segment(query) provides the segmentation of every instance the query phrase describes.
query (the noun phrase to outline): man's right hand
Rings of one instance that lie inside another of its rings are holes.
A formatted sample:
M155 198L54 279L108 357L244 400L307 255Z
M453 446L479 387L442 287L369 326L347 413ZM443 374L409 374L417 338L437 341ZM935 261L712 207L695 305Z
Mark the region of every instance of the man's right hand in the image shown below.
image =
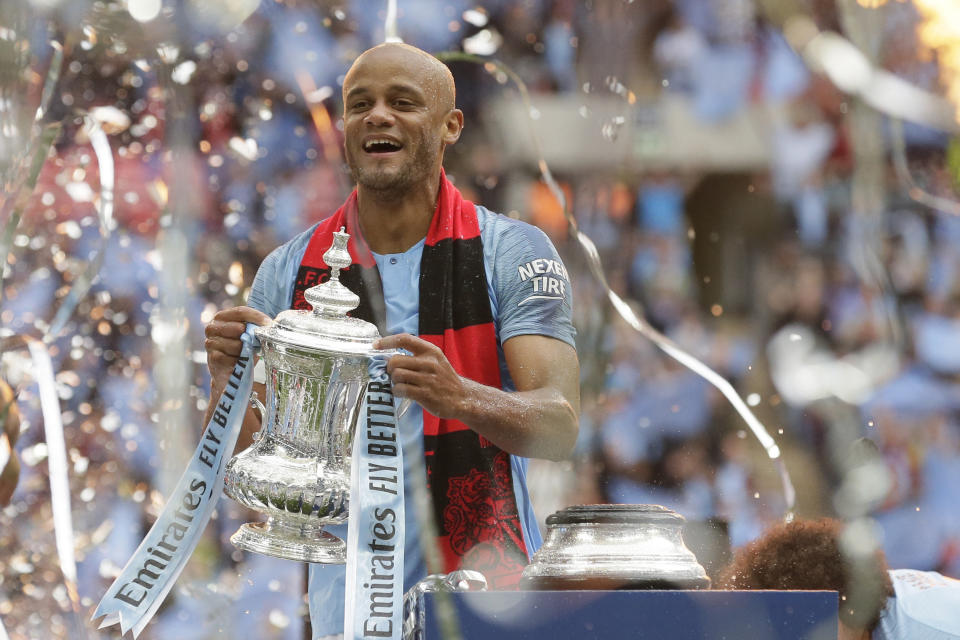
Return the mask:
M205 349L207 353L207 363L211 378L212 389L219 391L224 389L242 348L241 336L246 329L247 322L263 326L273 320L269 316L253 308L241 306L218 311L205 328Z

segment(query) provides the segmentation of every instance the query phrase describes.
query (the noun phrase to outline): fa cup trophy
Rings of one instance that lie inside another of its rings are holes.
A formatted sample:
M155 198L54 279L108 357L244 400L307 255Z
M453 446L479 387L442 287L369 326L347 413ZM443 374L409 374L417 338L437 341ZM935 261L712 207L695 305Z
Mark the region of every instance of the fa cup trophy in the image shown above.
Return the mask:
M368 371L372 356L395 353L373 350L373 342L380 337L375 325L345 314L358 306L360 298L339 282L339 271L352 263L347 247L349 235L340 230L323 258L331 270L329 281L306 290L303 297L313 306L312 311L287 310L279 314L272 323L256 330L267 374L266 407L258 403L264 420L253 444L227 462L224 490L226 494L241 504L267 515L267 521L243 524L230 540L241 549L298 561L334 564L346 562L345 542L322 528L327 525L345 522L348 514L352 449L356 426L370 377Z

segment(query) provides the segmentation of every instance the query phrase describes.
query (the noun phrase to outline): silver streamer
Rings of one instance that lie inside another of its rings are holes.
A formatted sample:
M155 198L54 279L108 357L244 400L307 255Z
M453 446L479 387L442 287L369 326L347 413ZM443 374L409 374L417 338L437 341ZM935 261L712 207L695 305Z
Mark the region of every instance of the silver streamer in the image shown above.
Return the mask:
M85 625L79 620L80 607L77 585L77 573L74 549L74 533L72 521L67 457L61 412L51 360L46 345L37 340L27 339L27 346L32 358L35 379L38 385L48 453L48 467L56 548L69 599L72 605L75 631L82 638L86 637Z
M833 83L844 92L857 96L874 109L895 118L909 121L952 134L960 133L960 123L956 121L954 105L947 99L919 88L889 72L874 66L860 48L838 33L827 31L820 31L811 19L802 15L795 15L784 21L783 32L789 43L802 57L813 70L826 74Z
M903 130L902 121L898 119L890 119L890 125L892 149L892 156L895 170L900 181L905 186L907 195L916 202L932 209L956 216L960 216L960 205L957 201L932 194L921 188L915 181L911 175L906 156L906 147Z
M398 13L397 0L388 0L387 4L385 24L385 43L402 43L403 41L399 34L397 22Z
M20 135L17 120L19 113L15 105L21 99L17 92L23 88L13 84L0 88L0 137L5 138L4 144L13 151L2 173L3 189L0 213L3 229L0 239L0 306L3 300L3 283L6 270L6 260L12 246L13 237L28 199L33 192L38 176L46 160L49 147L60 133L61 123L43 123L55 87L61 73L63 58L63 47L59 42L51 41L50 45L53 49L53 55L45 76L39 104L33 117L33 121L26 136Z
M111 231L117 225L113 219L115 184L115 169L112 151L106 135L98 121L87 113L84 117L84 130L88 135L98 163L100 187L99 196L95 202L95 207L98 215L100 235L99 246L93 258L88 261L81 274L70 288L44 336L44 342L50 343L59 336L79 302L88 291L99 273L102 266Z
M598 251L592 240L578 228L577 222L569 208L562 190L552 175L544 157L539 140L531 129L531 137L538 159L538 166L543 180L561 205L572 235L576 238L586 257L591 272L604 291L618 315L636 331L651 341L666 354L704 379L717 389L729 402L746 423L776 466L782 482L785 504L785 519L792 520L796 497L796 493L786 466L782 460L779 446L728 381L708 366L652 327L612 290L606 278ZM520 77L500 61L485 59L474 55L455 52L444 52L436 56L443 60L459 60L477 63L506 73L516 84L521 94L528 117L533 111L528 89Z

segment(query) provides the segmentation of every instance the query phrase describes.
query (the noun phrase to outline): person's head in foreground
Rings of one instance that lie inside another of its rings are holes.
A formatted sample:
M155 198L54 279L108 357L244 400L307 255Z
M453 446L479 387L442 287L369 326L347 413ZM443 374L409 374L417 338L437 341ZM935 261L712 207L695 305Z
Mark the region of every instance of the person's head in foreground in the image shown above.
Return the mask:
M801 520L774 526L757 539L736 552L732 562L718 579L718 587L722 589L767 590L833 590L839 592L839 640L867 640L878 624L887 598L895 595L884 554L879 550L867 550L863 553L856 553L856 541L844 536L844 523L831 519Z

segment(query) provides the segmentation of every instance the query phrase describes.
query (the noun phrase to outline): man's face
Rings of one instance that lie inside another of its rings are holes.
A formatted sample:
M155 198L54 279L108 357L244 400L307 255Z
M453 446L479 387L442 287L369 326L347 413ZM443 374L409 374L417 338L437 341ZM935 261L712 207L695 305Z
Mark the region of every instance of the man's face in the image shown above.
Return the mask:
M356 183L373 190L401 193L438 172L444 144L445 117L450 110L443 107L435 76L419 57L404 51L373 51L361 57L348 74L344 86L344 125L346 158Z

